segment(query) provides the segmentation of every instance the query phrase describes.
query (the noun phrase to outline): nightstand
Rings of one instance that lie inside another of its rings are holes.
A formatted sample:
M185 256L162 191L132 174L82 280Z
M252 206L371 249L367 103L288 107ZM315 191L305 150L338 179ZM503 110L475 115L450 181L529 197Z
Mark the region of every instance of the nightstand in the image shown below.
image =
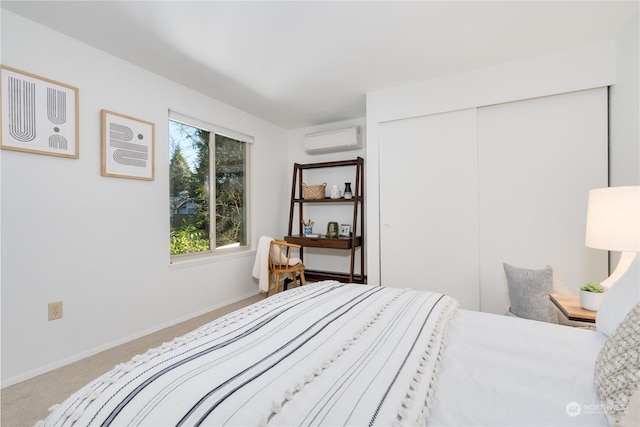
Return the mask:
M569 320L586 322L595 324L597 312L583 309L580 304L580 297L575 295L559 294L550 294L550 299Z

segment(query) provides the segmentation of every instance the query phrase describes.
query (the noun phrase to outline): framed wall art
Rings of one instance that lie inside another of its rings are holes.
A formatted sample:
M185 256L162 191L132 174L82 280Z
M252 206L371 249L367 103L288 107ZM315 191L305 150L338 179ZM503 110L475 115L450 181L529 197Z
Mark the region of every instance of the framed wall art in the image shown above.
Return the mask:
M154 123L149 122L106 110L102 110L102 169L101 174L105 176L147 180L154 180L155 163L154 158L154 137L155 127Z
M79 118L78 114L79 90L72 86L6 66L0 66L2 95L1 106L2 133L0 139L0 147L4 149L78 159L79 157Z

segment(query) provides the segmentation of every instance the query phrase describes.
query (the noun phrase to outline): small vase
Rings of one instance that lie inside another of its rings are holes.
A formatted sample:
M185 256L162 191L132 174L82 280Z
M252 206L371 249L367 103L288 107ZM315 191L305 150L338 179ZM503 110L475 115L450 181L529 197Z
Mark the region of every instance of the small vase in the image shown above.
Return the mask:
M351 184L352 183L349 182L345 183L344 198L347 199L352 199L353 197L352 191L351 188Z
M341 196L341 192L337 185L333 185L331 191L331 196L329 196L333 199L339 199Z
M313 232L313 226L311 225L303 225L304 233L305 237L307 235L311 235Z

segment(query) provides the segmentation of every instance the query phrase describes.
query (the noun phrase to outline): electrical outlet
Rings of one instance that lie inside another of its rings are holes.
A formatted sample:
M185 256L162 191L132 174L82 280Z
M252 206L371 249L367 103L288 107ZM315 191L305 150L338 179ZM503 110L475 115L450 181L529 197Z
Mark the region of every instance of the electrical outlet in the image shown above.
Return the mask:
M53 302L48 304L48 319L49 321L59 319L63 317L63 302L61 301L56 301L58 302Z

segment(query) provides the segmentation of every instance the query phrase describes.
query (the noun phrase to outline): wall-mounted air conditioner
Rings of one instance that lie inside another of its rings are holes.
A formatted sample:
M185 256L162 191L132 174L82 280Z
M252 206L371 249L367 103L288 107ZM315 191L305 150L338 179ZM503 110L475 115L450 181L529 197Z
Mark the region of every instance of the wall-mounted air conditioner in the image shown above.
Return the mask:
M360 130L357 126L344 129L317 133L309 134L305 135L304 140L304 147L306 152L310 154L314 154L334 152L350 150L361 148L362 144L360 134Z

